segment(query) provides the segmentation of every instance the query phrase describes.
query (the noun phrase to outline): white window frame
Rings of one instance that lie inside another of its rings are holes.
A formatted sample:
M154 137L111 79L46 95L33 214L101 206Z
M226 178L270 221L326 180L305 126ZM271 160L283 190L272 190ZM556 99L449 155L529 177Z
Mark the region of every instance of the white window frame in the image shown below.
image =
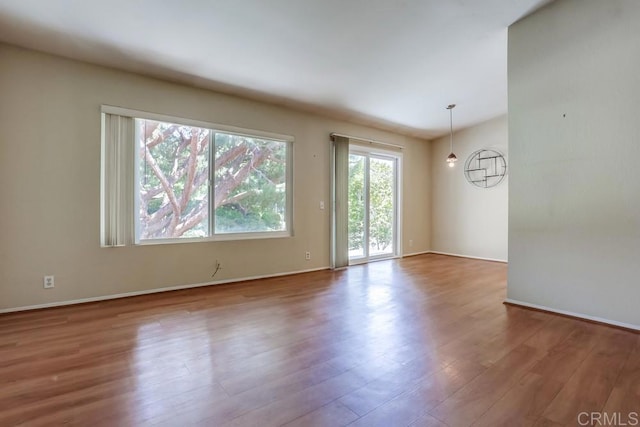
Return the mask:
M139 202L139 171L140 159L138 154L136 141L132 141L129 155L132 156L133 172L117 179L126 179L127 188L131 188L134 198L131 211L126 221L125 230L130 230L133 235L126 239L136 245L146 245L188 243L215 241L229 241L294 237L293 226L293 162L294 140L293 136L231 126L161 114L106 105L101 106L103 135L103 153L105 145L104 130L105 114L117 115L134 119L153 120L209 129L213 132L211 145L209 151L209 165L214 164L215 154L215 133L217 132L282 142L287 143L286 170L286 197L285 216L286 230L272 231L229 233L215 233L215 211L210 202L209 221L209 236L200 237L153 239L140 239ZM105 176L105 159L103 159L101 177L102 199L101 216L101 230L103 234L105 229L103 225L106 220L105 201L114 195L105 194L105 180L109 178ZM214 195L214 176L215 172L210 165L209 174L209 198ZM123 246L104 244L108 239L101 235L102 246Z

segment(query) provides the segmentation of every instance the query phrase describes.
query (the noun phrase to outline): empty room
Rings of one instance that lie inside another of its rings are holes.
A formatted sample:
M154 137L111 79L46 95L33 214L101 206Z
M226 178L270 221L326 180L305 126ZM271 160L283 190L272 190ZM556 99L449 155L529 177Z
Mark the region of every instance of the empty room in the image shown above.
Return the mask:
M636 0L332 0L148 1L2 0L0 12L0 427L9 426L510 426L640 426L640 3Z

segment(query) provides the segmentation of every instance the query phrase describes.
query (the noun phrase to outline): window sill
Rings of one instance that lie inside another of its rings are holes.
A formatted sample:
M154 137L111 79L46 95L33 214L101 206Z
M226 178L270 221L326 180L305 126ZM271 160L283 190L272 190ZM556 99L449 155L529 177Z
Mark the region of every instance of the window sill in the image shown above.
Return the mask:
M286 231L280 232L263 232L259 233L255 232L249 233L236 233L222 234L206 237L184 238L158 239L149 239L136 242L135 245L140 246L171 244L196 243L217 242L233 241L252 240L277 239L293 237L293 233Z

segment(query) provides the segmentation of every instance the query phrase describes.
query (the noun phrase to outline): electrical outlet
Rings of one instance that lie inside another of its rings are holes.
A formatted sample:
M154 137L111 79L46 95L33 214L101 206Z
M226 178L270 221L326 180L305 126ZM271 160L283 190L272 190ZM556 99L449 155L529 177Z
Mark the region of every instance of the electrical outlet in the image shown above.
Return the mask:
M412 247L413 247L413 240L409 240L409 246Z
M305 251L305 258L306 260L310 260L311 258L311 254L308 250L306 253Z
M325 205L324 201L320 201L319 206L320 210L324 210L325 209Z
M43 283L44 288L47 289L54 288L55 284L54 281L54 276L44 276Z

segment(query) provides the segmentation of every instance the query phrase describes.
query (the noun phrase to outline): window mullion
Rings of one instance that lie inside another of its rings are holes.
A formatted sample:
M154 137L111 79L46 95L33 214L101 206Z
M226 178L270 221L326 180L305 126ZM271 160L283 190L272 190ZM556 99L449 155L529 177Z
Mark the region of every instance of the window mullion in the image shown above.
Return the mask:
M366 153L364 156L365 164L364 169L365 167L364 181L365 197L364 228L365 230L364 235L364 255L367 260L370 256L369 252L370 230L370 154Z
M209 201L209 236L215 236L215 164L215 153L216 149L215 144L215 131L210 130L209 141L209 189L208 193Z

